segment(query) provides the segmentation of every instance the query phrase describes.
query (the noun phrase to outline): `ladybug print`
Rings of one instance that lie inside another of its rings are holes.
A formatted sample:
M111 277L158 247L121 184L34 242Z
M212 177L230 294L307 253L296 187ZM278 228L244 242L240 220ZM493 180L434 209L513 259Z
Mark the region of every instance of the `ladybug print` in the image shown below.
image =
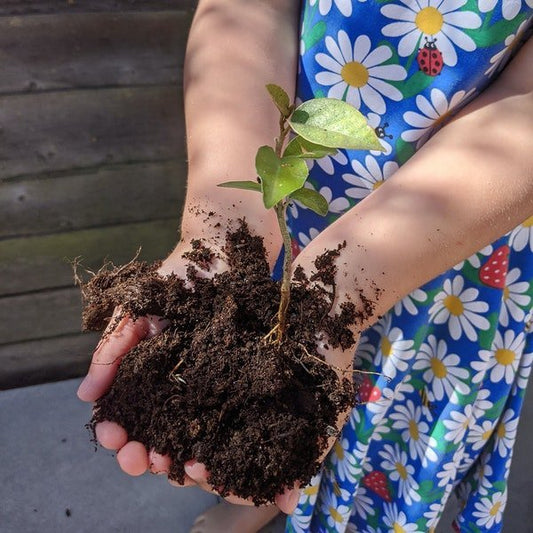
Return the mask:
M430 41L426 36L426 42L423 48L419 49L417 56L417 62L420 69L427 75L432 76L436 76L441 73L443 66L442 54L438 49L435 43L436 39Z

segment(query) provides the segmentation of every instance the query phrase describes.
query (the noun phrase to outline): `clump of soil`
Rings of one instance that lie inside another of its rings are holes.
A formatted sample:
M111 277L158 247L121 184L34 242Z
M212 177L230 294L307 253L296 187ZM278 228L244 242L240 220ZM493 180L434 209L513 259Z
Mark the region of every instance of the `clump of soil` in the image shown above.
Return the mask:
M275 324L279 298L279 283L272 280L261 239L250 234L242 221L237 230L227 235L224 251L230 269L209 279L199 276L195 264L206 271L215 254L197 241L187 258L191 263L186 281L175 276L164 278L157 274L158 265L134 262L124 266L104 269L81 287L85 302L83 318L85 329L104 329L115 306L121 304L123 313L134 318L148 314L162 316L169 324L161 334L143 341L123 358L112 387L96 404L90 427L103 420L115 421L125 428L130 438L171 457L170 478L183 483L185 462L193 458L205 464L210 474L209 481L223 496L232 493L258 504L272 502L276 494L298 481L305 485L318 470L320 457L329 437L336 434L337 419L355 403L355 393L351 372L341 380L317 352L319 337L325 333L329 346L347 348L354 344L354 338L348 326L360 319L353 304L345 303L339 316L329 316L335 289L331 286L338 250L330 251L317 260L312 284L303 271L298 271L292 289L287 334L280 345L265 339Z

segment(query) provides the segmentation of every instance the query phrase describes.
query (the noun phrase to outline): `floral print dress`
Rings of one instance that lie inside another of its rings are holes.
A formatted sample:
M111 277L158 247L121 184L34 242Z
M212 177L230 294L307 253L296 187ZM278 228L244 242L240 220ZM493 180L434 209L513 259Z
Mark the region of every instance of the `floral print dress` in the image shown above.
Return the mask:
M532 299L533 295L533 216L515 229L403 299L362 335L355 356L355 367L379 373L363 375L358 404L318 476L304 489L297 510L287 519L287 532L433 532L448 498L454 490L463 505L454 525L462 532L500 532L507 495L506 486L521 407L533 359ZM309 184L329 200L329 216L322 218L297 203L290 208L289 220L296 247L304 247L326 226L388 179L453 114L485 88L532 29L533 0L308 0L303 3L298 97L303 101L322 96L343 99L360 109L380 137L384 152L342 152L314 163Z

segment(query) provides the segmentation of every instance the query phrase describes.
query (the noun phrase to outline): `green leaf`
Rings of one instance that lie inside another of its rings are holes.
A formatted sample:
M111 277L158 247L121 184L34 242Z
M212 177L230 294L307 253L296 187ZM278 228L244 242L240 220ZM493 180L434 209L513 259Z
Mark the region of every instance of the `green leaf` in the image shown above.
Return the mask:
M363 115L351 105L341 100L326 98L318 98L303 103L295 110L290 119L289 123L294 131L305 139L313 143L328 147L337 148L375 150L384 151L373 129L367 123Z
M303 186L308 175L308 169L304 160L296 157L287 157L279 158L271 147L267 146L262 146L258 151L256 157L256 170L261 179L261 183L264 204L267 209L271 208L284 198Z
M250 181L231 181L218 184L219 187L232 188L242 189L247 190L251 190L261 192L261 186L258 182Z
M318 42L322 40L327 28L325 22L321 20L310 29L310 31L305 31L302 37L305 45L305 49L308 50L315 46Z
M272 99L282 115L286 118L290 116L292 112L292 108L289 97L283 88L277 85L273 84L267 84L266 87Z
M334 155L338 152L335 148L327 147L310 142L300 136L295 136L288 144L283 155L284 157L289 156L299 157L309 159L319 159L328 155Z
M324 216L328 213L329 207L328 203L325 197L319 193L311 189L302 188L291 193L290 197L296 200L315 212L320 215Z

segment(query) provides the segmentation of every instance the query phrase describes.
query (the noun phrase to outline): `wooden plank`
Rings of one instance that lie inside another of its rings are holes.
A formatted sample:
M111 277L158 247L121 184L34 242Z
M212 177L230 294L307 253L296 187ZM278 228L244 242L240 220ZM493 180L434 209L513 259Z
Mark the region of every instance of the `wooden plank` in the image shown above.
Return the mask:
M99 269L107 258L117 264L123 264L132 259L139 247L143 247L139 259L150 261L166 257L177 242L177 233L178 217L171 219L93 229L35 237L1 240L0 245L0 295L10 295L57 287L64 287L73 284L73 275L70 261L81 255L84 266L92 270ZM17 320L21 320L24 315L20 313Z
M0 298L0 344L4 344L51 337L68 334L79 333L81 329L81 299L80 292L77 287L42 292Z
M47 172L62 171L106 164L184 158L184 129L180 90L174 86L154 86L156 87L118 88L41 93L0 97L0 180Z
M0 390L32 385L82 376L87 370L92 352L98 341L100 334L92 333L78 334L5 345L0 346Z
M142 11L171 10L181 10L194 9L198 0L2 0L0 7L0 16L11 15L44 14L64 12L73 13L99 11L123 11L127 10Z
M17 180L0 183L0 238L9 238L83 229L93 227L139 222L164 218L178 217L184 199L186 167L185 160L129 165L119 165L82 174L50 178Z
M8 93L107 86L170 84L181 83L181 74L187 34L191 19L191 12L183 11L147 13L116 13L62 14L46 16L29 16L17 18L0 18L0 62L2 69L0 80L0 93Z

